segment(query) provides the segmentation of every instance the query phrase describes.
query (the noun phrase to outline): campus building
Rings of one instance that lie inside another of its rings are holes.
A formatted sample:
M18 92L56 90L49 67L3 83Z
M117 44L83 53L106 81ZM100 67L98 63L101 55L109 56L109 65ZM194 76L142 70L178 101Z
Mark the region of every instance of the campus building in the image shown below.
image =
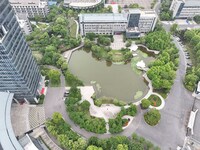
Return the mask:
M17 14L16 18L17 16L17 20L24 34L27 35L31 33L32 32L32 28L29 20L27 14L25 14L19 13L21 14Z
M16 13L16 14L20 13L24 13L28 15L29 18L32 18L36 16L45 17L48 13L49 12L47 0L9 0L11 5Z
M75 9L89 9L94 8L103 3L104 3L104 0L64 0L64 6L67 7Z
M130 38L139 37L141 33L146 33L154 30L157 20L157 16L154 10L144 10L134 9L132 10L127 11L129 12L119 13L115 14L115 13L95 14L80 14L79 17L80 31L82 36L84 36L88 33L105 34L110 34L110 35L122 33L126 33L127 38Z
M171 6L170 5L170 10L173 11L173 18L191 18L197 15L200 15L200 0L173 0Z
M19 100L27 100L31 102L37 102L36 98L39 94L38 90L40 87L41 75L38 67L32 55L32 53L28 45L25 40L25 38L17 20L14 12L11 6L7 0L1 0L0 3L0 91L9 91L15 94L15 98Z

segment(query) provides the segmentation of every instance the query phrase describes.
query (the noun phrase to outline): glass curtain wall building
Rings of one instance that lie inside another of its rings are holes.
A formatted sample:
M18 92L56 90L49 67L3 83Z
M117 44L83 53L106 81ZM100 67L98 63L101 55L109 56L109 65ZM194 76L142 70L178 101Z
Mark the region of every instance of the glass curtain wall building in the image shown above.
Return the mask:
M25 38L17 21L16 17L12 8L8 1L9 0L0 0L0 91L9 91L15 94L15 98L19 100L27 99L30 102L35 102L38 95L38 91L39 83L41 79L41 75L38 67L35 60L32 55L32 53L28 45L25 40Z

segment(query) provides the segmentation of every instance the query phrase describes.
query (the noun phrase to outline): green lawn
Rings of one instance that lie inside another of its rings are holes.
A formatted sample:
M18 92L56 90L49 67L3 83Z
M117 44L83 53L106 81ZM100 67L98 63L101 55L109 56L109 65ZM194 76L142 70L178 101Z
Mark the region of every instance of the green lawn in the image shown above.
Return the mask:
M74 20L70 19L69 22L70 31L70 35L73 37L76 37L77 24L76 23Z

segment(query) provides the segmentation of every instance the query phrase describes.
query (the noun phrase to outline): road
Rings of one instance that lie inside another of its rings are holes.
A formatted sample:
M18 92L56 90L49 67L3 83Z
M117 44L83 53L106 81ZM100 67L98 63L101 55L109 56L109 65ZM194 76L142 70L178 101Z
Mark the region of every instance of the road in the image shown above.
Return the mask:
M155 127L151 127L146 125L146 123L142 120L140 124L138 129L136 131L137 134L142 136L148 139L159 146L164 150L174 149L179 145L183 145L185 136L186 134L186 127L190 111L191 111L193 103L193 97L192 97L190 92L187 91L184 87L182 82L186 72L186 62L183 50L182 49L176 40L177 39L173 39L175 44L179 48L180 60L179 67L177 71L177 75L172 88L166 100L166 102L165 106L163 110L161 110L161 120L159 124Z

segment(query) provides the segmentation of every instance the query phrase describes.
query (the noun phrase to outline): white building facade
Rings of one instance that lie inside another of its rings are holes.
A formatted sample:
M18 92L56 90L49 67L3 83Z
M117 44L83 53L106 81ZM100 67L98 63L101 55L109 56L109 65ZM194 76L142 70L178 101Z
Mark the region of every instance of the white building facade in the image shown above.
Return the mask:
M44 17L48 14L49 10L48 8L48 4L46 0L30 0L32 1L24 0L9 0L11 5L13 8L16 14L21 13L27 14L28 18L32 18L36 16Z
M145 10L133 9L135 10L130 10L129 12L113 14L109 13L103 14L80 14L79 17L80 31L82 36L84 36L88 33L104 34L108 34L111 35L120 33L125 32L128 38L134 37L138 37L141 33L146 33L154 30L157 20L157 16L154 10Z
M29 35L32 31L32 28L29 20L27 14L17 14L16 18L17 16L17 20L22 30L25 35Z
M171 6L170 5L170 10L173 11L173 18L191 18L197 15L200 15L200 0L173 0Z

